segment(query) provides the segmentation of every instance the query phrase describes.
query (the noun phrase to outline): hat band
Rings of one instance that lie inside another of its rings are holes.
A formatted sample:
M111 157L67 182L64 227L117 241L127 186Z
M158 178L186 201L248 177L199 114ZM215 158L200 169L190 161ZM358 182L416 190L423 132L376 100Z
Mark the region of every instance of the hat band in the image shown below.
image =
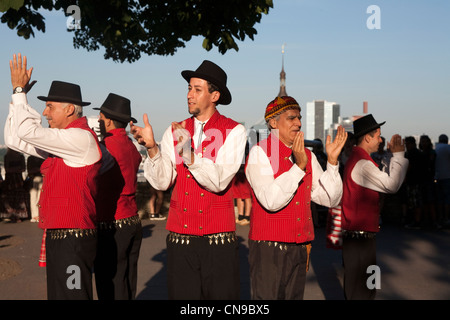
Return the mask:
M121 118L119 119L127 120L132 118L131 115L128 115L114 111L104 107L100 108L101 113L102 112L104 111L106 112L110 115L115 116Z

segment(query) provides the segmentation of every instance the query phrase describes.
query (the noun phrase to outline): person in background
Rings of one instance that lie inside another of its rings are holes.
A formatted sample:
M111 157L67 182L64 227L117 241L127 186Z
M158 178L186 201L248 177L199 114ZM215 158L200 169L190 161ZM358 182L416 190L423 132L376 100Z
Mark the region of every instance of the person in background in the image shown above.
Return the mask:
M28 212L27 208L28 196L23 175L26 169L24 153L8 148L4 157L5 175L5 179L2 186L2 209L0 213L0 218L14 222L20 222L23 220L28 219Z
M441 134L435 147L436 155L435 178L437 183L438 195L439 220L442 221L443 227L450 227L450 146L448 143L448 136L445 134Z
M114 160L113 164L108 170L102 171L98 178L98 193L96 199L98 230L98 247L95 262L95 277L97 293L100 300L130 300L135 299L137 282L137 268L142 238L142 227L138 212L136 201L137 175L142 158L136 147L127 134L126 127L130 121L137 122L131 115L131 100L116 94L110 93L100 108L93 108L100 111L99 122L100 132L103 138L101 142Z
M40 167L44 160L41 158L33 156L29 156L27 160L27 170L28 176L27 181L29 185L30 209L31 218L30 222L39 222L39 210L38 206L40 193L41 193L43 177L40 171Z

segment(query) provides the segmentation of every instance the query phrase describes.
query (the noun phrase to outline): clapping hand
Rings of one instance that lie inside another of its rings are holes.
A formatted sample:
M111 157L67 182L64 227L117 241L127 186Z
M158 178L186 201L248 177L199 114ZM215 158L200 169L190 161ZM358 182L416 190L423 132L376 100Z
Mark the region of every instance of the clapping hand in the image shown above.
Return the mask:
M343 127L339 125L336 136L333 142L331 142L331 137L328 135L326 139L326 143L325 147L328 158L328 162L333 165L337 165L338 163L338 158L340 154L342 149L344 146L347 139L347 133Z
M304 143L304 133L300 131L296 134L296 135L293 142L292 149L293 156L295 160L295 163L301 168L299 169L305 170L308 160L305 150Z
M10 60L11 81L13 88L13 90L18 87L22 87L25 93L29 91L35 85L36 81L29 83L32 74L33 68L27 69L27 57L23 56L19 53L18 55L14 54L13 56L13 60Z
M187 129L185 129L186 122L184 120L181 124L176 122L172 122L172 126L173 130L174 138L178 142L176 146L176 151L186 164L192 164L194 160L193 152L191 146L191 138L189 133Z
M137 126L130 120L130 132L134 137L138 143L146 147L148 151L150 156L154 155L158 152L154 149L157 145L154 136L152 127L149 122L147 114L143 114L143 119L144 127Z
M405 151L405 147L404 142L400 135L396 134L394 135L393 135L390 142L388 142L388 146L387 147L392 153Z

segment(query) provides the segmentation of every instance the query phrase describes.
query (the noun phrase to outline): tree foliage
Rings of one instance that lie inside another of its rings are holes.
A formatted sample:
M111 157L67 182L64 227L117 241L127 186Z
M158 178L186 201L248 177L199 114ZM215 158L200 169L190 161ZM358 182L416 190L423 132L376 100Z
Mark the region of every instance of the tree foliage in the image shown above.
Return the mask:
M58 10L63 11L65 15L73 17L73 11L67 13L67 8L71 5L78 5L81 20L78 29L70 30L73 34L74 48L84 48L89 51L97 50L103 47L105 51L105 58L120 62L134 62L140 58L141 54L154 55L172 55L195 36L203 37L203 48L209 51L215 46L222 55L231 49L239 50L236 41L243 41L248 37L253 40L257 32L254 26L260 22L263 14L267 14L273 6L273 0L171 0L167 1L157 0L102 0L98 1L84 0L2 0L0 11L4 12L1 17L1 22L7 24L9 28L16 29L18 35L27 39L31 36L35 37L35 30L45 32L45 18L37 11L48 10Z

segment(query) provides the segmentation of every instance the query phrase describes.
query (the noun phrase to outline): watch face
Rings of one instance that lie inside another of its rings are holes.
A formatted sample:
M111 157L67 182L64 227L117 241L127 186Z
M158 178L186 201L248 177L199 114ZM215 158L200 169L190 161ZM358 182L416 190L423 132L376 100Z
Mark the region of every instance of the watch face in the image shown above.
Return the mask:
M16 93L21 93L23 91L22 87L18 87L14 90L15 92Z

